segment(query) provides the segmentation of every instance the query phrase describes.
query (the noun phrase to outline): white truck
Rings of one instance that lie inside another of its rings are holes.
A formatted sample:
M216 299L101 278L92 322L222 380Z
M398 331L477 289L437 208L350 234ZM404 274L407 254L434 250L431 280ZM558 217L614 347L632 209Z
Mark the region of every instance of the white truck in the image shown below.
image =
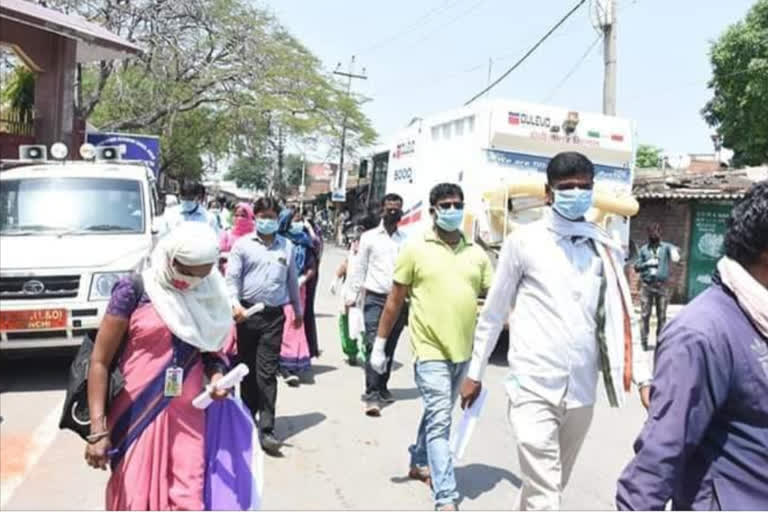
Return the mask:
M0 350L33 349L79 345L85 333L97 329L107 306L111 290L118 279L147 266L150 253L161 233L162 226L157 223L157 195L154 176L150 168L142 162L96 161L44 161L4 164L7 169L0 172Z
M625 119L549 106L500 99L479 101L469 106L423 118L417 118L392 138L385 152L377 152L368 166L373 170L371 200L381 199L384 178L386 174L386 191L400 194L404 199L404 216L400 227L405 230L422 229L429 223L429 190L439 182L457 182L464 190L466 207L464 231L467 236L481 241L488 247L498 247L516 225L538 219L543 211L547 163L554 155L563 151L579 151L595 163L596 201L590 219L601 223L627 247L629 240L629 217L637 212L637 204L631 197L633 158L633 123Z

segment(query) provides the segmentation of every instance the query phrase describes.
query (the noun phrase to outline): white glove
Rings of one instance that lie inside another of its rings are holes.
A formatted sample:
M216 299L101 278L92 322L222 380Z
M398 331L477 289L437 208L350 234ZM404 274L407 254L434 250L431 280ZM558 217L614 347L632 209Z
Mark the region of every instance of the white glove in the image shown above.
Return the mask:
M345 305L349 307L351 307L357 304L357 295L350 292L349 292L345 294Z
M385 352L386 338L376 337L369 360L370 365L375 372L381 375L385 373L387 365L387 358Z
M307 279L308 278L304 275L303 275L298 278L298 286L301 287L306 283Z

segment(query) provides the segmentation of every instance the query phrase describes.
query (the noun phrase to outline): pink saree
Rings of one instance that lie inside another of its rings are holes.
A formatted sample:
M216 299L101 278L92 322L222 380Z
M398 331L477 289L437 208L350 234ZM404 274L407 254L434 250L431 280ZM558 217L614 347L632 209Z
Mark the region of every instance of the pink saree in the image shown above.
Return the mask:
M128 448L113 468L106 492L106 509L112 510L203 510L203 497L205 462L204 456L205 412L193 407L192 401L203 387L203 368L199 355L189 359L181 396L173 398L141 432ZM144 389L168 364L175 352L171 334L149 302L138 306L130 317L129 332L120 366L125 379L125 387L112 405L108 418L109 427L113 432L117 422L132 406Z
M287 303L284 307L285 322L279 362L281 369L289 373L297 374L309 370L311 366L309 347L304 327L297 329L292 325L295 318L295 314L291 305ZM300 300L302 304L306 304L306 298L307 294L306 285L300 288Z

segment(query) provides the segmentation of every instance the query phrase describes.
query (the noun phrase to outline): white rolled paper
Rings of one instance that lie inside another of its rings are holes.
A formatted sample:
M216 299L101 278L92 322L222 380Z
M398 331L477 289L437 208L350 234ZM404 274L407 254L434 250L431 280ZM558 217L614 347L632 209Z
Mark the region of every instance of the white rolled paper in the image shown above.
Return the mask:
M231 370L214 384L207 386L205 390L193 400L193 406L199 409L205 409L213 402L213 398L210 395L212 389L221 390L230 389L240 383L249 372L248 367L243 363L241 363Z

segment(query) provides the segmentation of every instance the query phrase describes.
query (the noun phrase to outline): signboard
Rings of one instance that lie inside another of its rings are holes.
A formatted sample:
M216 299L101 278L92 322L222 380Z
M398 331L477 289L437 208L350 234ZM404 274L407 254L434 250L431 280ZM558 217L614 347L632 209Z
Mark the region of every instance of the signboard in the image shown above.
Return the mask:
M724 242L726 230L726 222L733 206L733 202L697 202L693 205L690 246L688 265L687 292L689 302L711 284L712 276L717 262L724 253Z
M507 151L495 150L486 150L487 161L503 167L512 167L530 170L532 174L540 173L545 175L547 166L552 158L541 156ZM615 182L622 184L629 185L631 181L631 172L629 168L618 167L608 165L594 164L595 176L595 180L599 181L603 180Z
M347 177L347 173L340 170L337 165L337 170L334 175L332 183L332 189L331 200L334 202L346 202L346 193Z
M86 135L86 142L98 146L122 146L124 150L122 158L128 160L135 160L148 162L157 177L160 163L159 158L159 138L155 136L130 134L93 132Z

